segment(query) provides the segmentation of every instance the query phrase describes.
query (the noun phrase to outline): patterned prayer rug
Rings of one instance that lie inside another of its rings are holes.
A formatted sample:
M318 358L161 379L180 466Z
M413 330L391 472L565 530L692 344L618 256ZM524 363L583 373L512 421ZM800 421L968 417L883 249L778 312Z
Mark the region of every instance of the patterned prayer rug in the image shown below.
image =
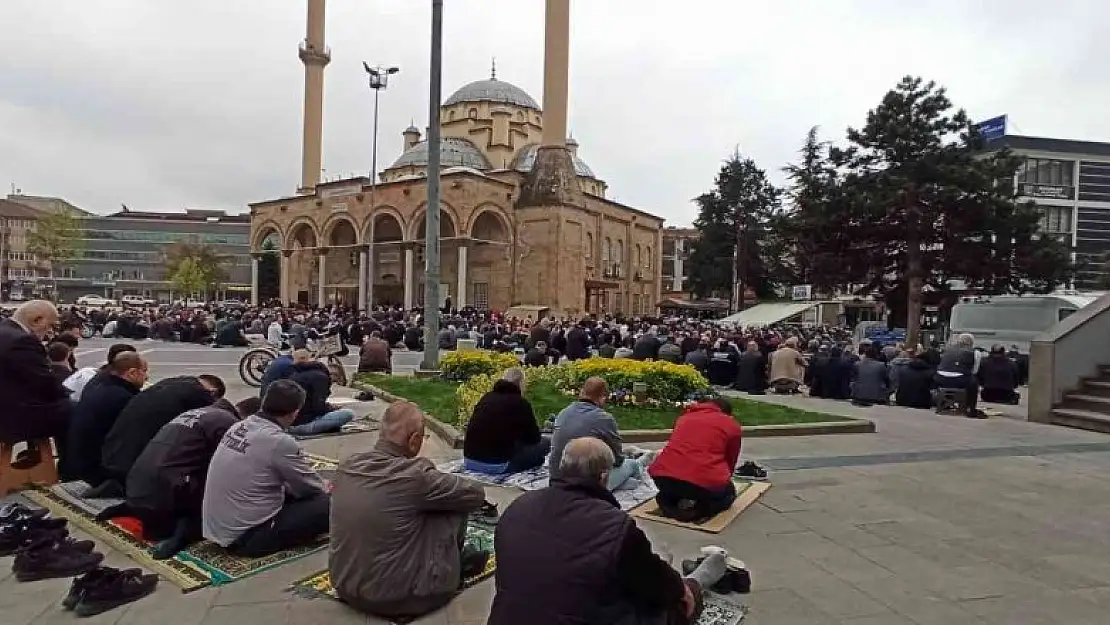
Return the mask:
M492 475L471 471L464 468L464 461L460 459L447 462L437 465L438 470L448 473L453 473L488 485L519 488L526 491L537 490L547 487L549 483L549 472L547 467L543 466L521 472L501 475ZM651 477L645 472L641 479L630 479L613 493L622 510L629 511L654 498L658 491Z
M142 566L160 575L186 592L212 585L227 584L273 568L319 551L328 545L327 537L322 537L313 544L287 550L263 558L249 558L236 556L211 541L200 541L169 560L154 560L149 553L153 544L141 538L141 526L137 520L125 517L102 523L95 519L96 514L121 500L95 500L82 498L86 484L79 481L49 487L40 487L22 492L23 496L34 504L47 508L56 516L68 519L73 525L126 554ZM329 458L308 454L310 461L325 478L337 469L337 463Z
M490 526L472 521L467 526L466 542L479 549L490 552L491 556L481 574L463 580L463 590L469 588L491 577L496 569L496 558L494 552L494 529ZM294 583L289 588L295 595L306 598L314 598L325 597L339 601L339 598L331 584L329 572L326 568Z

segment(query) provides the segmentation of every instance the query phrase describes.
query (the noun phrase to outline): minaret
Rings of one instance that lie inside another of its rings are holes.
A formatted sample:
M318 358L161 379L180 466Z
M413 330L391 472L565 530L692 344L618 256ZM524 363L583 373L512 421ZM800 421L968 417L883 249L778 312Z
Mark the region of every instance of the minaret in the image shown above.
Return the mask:
M572 157L566 146L569 74L570 0L546 0L544 68L543 119L542 141L534 165L523 186L518 206L524 207L535 206L581 205L584 200L574 168Z
M320 178L322 163L323 82L325 66L330 62L330 51L325 44L325 0L307 0L307 25L306 36L299 46L299 56L305 67L305 86L301 184L297 193L312 193Z

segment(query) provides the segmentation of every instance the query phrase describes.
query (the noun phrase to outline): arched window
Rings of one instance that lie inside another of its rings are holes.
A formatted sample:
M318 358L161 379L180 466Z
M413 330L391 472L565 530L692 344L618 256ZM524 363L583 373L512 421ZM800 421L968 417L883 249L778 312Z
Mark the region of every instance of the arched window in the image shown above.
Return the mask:
M606 237L604 240L602 251L602 258L603 262L608 263L611 258L611 249L612 243L610 238Z
M478 118L478 110L475 108L471 108L468 113L468 117L473 120Z
M646 247L646 252L645 267L650 270L653 266L652 248L650 245Z
M584 257L588 259L592 257L593 245L594 241L592 233L586 232L586 240L584 253Z
M624 259L624 250L623 241L618 239L616 243L616 253L614 261L619 263L623 263Z
M448 112L448 120L452 122L455 118L455 112L456 111L452 110Z
M641 248L639 244L636 244L634 248L634 265L637 269L640 267L642 262L641 253Z

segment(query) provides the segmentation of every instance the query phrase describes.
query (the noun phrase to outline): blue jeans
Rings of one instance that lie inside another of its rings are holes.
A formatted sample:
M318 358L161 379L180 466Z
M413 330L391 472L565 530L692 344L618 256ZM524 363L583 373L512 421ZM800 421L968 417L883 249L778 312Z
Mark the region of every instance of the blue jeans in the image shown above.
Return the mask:
M313 420L299 425L292 426L286 431L290 434L300 436L308 436L340 431L341 427L353 419L354 415L353 411L349 409L338 409L320 416Z
M634 459L625 458L621 465L615 467L610 470L608 478L607 488L611 491L615 490L625 483L630 478L639 478L642 474L643 468L640 462Z

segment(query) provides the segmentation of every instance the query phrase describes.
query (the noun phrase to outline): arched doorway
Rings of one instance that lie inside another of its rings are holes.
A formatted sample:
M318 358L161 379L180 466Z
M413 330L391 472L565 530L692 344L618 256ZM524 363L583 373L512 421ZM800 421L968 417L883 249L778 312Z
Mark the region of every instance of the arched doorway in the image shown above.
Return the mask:
M458 270L457 253L458 244L456 224L451 212L445 209L440 211L440 274L439 301L435 307L443 307L450 303L454 308L458 302L457 281ZM416 279L413 284L415 305L423 307L425 294L425 268L426 214L422 213L413 223L412 238L416 242L414 250L414 275Z
M403 247L404 237L403 227L398 217L391 213L382 213L375 216L371 226L372 253L370 302L372 307L387 306L385 307L401 306L405 303L404 282L406 278L404 258L405 254Z
M288 274L285 278L286 282L286 295L283 299L305 305L315 304L317 287L317 263L316 248L319 246L315 226L307 221L296 224L290 229L286 246Z
M327 249L323 274L325 304L358 305L358 287L360 256L360 251L357 246L358 240L356 229L352 221L345 217L341 217L326 226L325 238Z
M259 302L267 302L281 297L281 240L279 234L274 228L260 233L261 242L256 251L258 267L257 272L257 298Z
M466 251L460 255L465 262L461 265L463 272L459 290L464 294L466 304L482 311L497 309L502 311L509 306L509 296L512 277L510 248L511 240L508 220L500 210L488 209L481 212L472 222Z

